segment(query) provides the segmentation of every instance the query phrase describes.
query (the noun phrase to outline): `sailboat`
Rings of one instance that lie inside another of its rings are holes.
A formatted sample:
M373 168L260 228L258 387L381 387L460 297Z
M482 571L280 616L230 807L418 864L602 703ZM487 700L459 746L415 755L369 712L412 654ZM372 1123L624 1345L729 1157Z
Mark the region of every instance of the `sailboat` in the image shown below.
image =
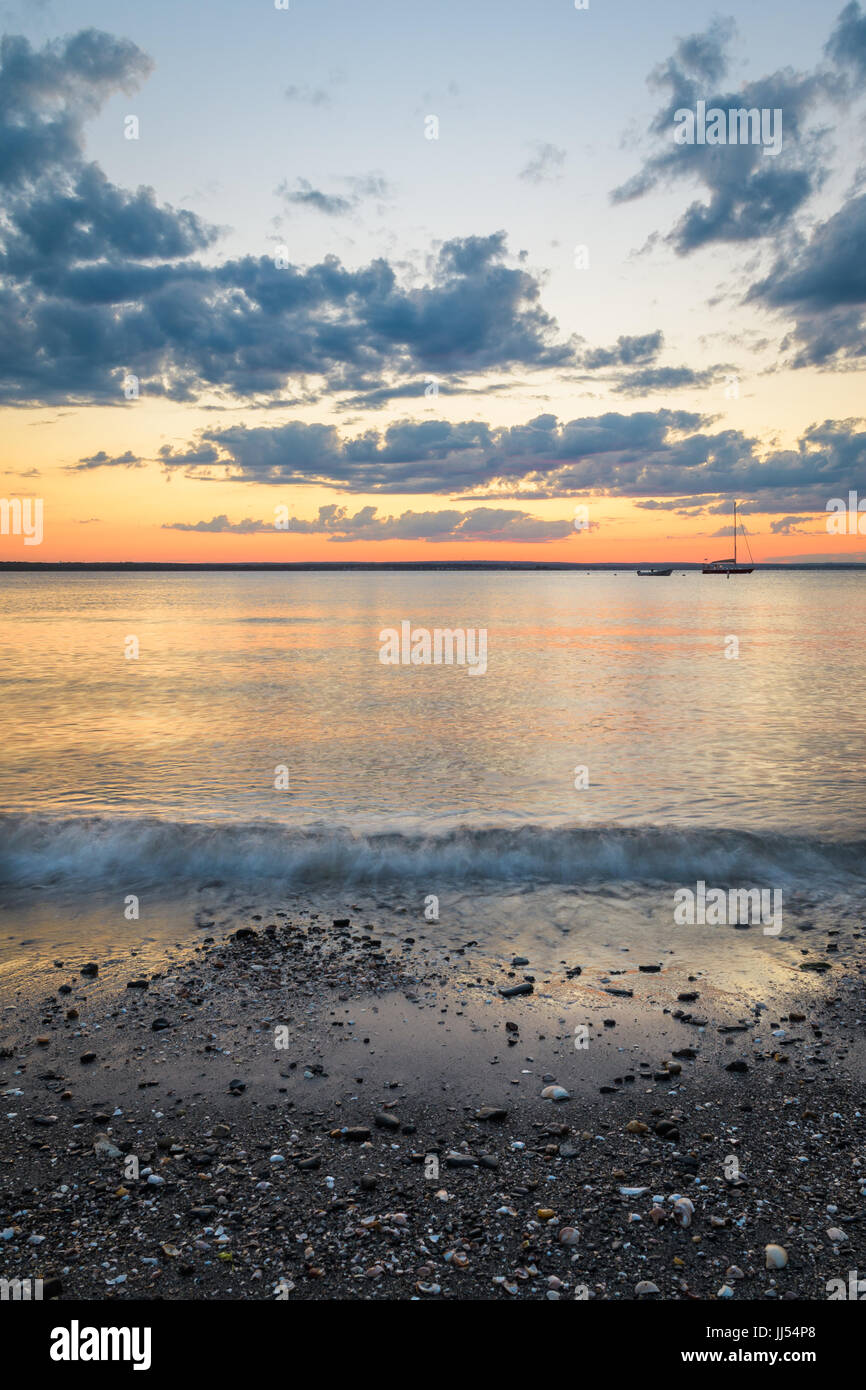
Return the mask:
M737 526L736 499L733 503L733 520L734 554L732 558L708 562L703 566L702 573L707 574L723 574L729 576L733 574L752 574L753 565L747 566L739 565L737 561ZM750 560L752 559L745 528L743 529Z

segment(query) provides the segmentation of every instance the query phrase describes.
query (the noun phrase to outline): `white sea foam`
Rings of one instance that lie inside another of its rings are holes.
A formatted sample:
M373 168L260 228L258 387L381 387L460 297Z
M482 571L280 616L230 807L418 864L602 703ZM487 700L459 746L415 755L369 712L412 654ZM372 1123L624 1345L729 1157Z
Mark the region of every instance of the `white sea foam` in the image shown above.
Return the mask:
M447 830L409 833L315 825L295 829L269 822L222 824L166 821L155 818L51 817L35 815L0 816L0 884L15 885L74 883L92 887L112 882L158 882L169 886L215 878L228 882L280 881L285 885L341 885L421 882L448 885L687 883L701 878L723 884L741 882L863 884L866 844L724 828L616 827L459 825Z

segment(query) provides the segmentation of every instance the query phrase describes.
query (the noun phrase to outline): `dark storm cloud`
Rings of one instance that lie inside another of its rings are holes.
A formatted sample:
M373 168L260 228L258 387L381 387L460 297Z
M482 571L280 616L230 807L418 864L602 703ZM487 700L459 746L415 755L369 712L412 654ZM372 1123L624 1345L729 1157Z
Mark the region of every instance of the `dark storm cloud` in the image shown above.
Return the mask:
M533 543L548 542L573 534L573 523L569 520L560 521L537 518L522 510L495 508L475 508L468 511L446 510L419 512L406 511L399 516L378 517L376 507L368 506L351 515L347 508L333 504L320 506L317 519L310 521L289 517L279 524L249 519L234 523L224 514L196 523L166 523L165 529L198 532L245 534L265 532L317 535L326 534L333 542L405 540L421 540L435 543L448 541Z
M115 91L131 91L150 69L150 61L135 45L91 30L37 50L24 39L6 39L0 47L0 183L5 184L4 219L0 232L0 400L9 403L63 401L123 401L122 382L128 372L139 378L141 393L188 401L209 388L246 397L281 396L290 381L321 381L318 389L349 393L431 372L453 373L563 366L573 361L574 344L561 341L555 321L541 307L539 280L509 256L504 233L453 239L441 246L424 283L403 283L384 258L353 271L330 255L314 266L281 268L273 258L242 257L213 266L195 259L218 235L193 214L158 204L152 189L121 190L83 156L83 124ZM344 180L348 205L387 196L387 184L378 174ZM322 204L316 189L304 188L298 196L334 212L342 207Z
M800 74L786 68L735 89L720 86L728 74L727 45L733 34L733 26L717 22L705 32L679 41L672 56L651 73L650 84L662 94L662 105L651 122L650 135L661 148L649 157L640 171L611 194L614 202L624 203L681 180L702 185L705 199L693 202L666 238L681 256L713 242L742 242L777 235L823 181L827 149L806 130L806 122L822 98L841 94L843 84L837 74L821 71ZM698 100L706 101L706 109L783 111L782 148L776 155L766 153L762 144L674 144L675 113L682 109L695 110Z
M589 492L660 500L642 504L676 511L700 499L710 513L724 513L731 494L744 500L744 510L806 512L823 507L828 496L844 494L866 471L866 430L861 420L825 421L806 430L793 450L763 450L757 440L731 428L711 432L712 419L694 413L666 409L625 414L614 412L560 423L554 415L541 415L521 425L496 428L483 422L400 421L382 431L370 429L353 436L342 436L334 425L298 422L269 427L234 426L204 430L194 447L175 454L165 445L160 456L167 469L180 468L190 477L291 486L309 484L364 494L445 494L466 500L562 498ZM202 450L216 449L220 466L215 469L210 451L204 468L194 461Z

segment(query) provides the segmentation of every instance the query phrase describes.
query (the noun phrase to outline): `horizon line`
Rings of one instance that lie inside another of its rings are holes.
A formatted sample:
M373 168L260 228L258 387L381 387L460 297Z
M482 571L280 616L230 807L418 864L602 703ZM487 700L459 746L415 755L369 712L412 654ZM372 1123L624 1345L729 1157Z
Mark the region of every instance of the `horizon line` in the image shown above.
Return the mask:
M410 571L488 570L616 572L629 572L641 567L666 568L683 572L701 572L706 561L678 562L642 559L632 561L594 562L510 560L376 561L299 561L295 562L239 561L46 561L0 560L0 572L101 571L105 572L146 571ZM809 570L866 569L866 561L840 561L753 562L753 570Z

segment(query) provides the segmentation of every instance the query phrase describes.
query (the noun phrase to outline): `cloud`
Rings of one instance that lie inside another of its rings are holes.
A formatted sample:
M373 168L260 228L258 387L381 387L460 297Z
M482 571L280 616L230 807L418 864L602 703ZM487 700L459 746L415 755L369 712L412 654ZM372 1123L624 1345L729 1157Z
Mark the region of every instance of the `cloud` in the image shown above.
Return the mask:
M318 211L328 216L344 216L356 211L365 200L384 200L391 196L390 186L385 178L375 173L363 176L346 176L340 180L349 190L347 194L329 194L313 187L307 179L298 177L294 190L284 181L274 192L290 204Z
M782 347L794 349L792 366L827 365L840 361L862 359L866 353L866 260L863 249L866 242L866 194L850 199L840 210L816 227L811 236L793 257L779 258L766 277L753 285L746 299L795 318L795 326Z
M313 209L329 216L344 216L353 211L356 204L354 200L343 195L327 194L315 188L305 178L297 178L296 188L291 191L284 182L275 191L290 204Z
M179 467L189 468L205 466L218 463L221 457L219 451L212 445L202 445L198 447L177 451L169 445L162 445L159 450L159 460L168 469Z
M826 133L809 133L805 123L823 98L841 97L843 84L837 75L827 71L797 73L787 68L735 88L720 87L729 70L728 46L735 32L733 25L717 21L702 33L679 40L671 57L653 70L649 83L662 94L662 103L651 123L650 135L659 152L650 155L638 173L611 193L613 202L624 203L644 196L651 191L680 181L702 185L705 197L692 203L665 238L680 256L715 242L746 242L777 236L807 200L822 184L826 167ZM676 111L687 109L695 112L698 100L706 102L706 109L776 111L783 112L782 149L775 157L768 157L761 144L673 144Z
M408 510L397 516L379 517L375 506L366 506L351 516L346 507L329 504L320 507L315 521L289 517L278 528L275 523L248 519L232 523L225 514L195 523L166 523L164 528L190 532L249 534L262 532L316 535L324 534L335 543L357 541L421 540L436 543L459 541L473 543L544 543L575 534L572 520L548 520L535 517L524 511L511 509L477 508L468 511L450 510L415 512Z
M334 425L296 421L274 426L235 425L202 430L199 441L174 455L166 445L160 453L167 469L182 468L190 476L284 486L313 485L366 494L444 494L465 500L542 499L594 493L660 500L646 504L679 508L704 497L722 513L731 494L746 501L745 510L793 513L820 510L830 495L843 495L866 470L866 422L861 420L827 421L809 426L793 449L762 448L757 440L735 429L711 430L711 417L679 410L661 409L627 414L614 411L564 422L547 413L515 426L495 427L483 421L405 420L353 435L340 433ZM202 449L216 449L219 461L215 467L210 452L204 469L189 461Z
M810 552L799 554L786 554L777 558L776 563L793 564L820 564L837 565L866 564L866 550L841 550L833 552Z
M707 389L727 369L721 364L709 368L698 370L688 367L679 366L644 368L621 374L613 386L617 394L632 395L646 395L652 392L666 392L683 389Z
M331 96L324 87L312 88L306 85L291 84L285 91L285 96L288 101L309 105L316 107L330 104Z
M92 30L37 49L20 37L0 44L0 184L4 189L4 218L0 228L0 403L123 402L122 384L127 372L139 377L141 393L185 402L209 390L244 398L282 397L292 384L310 394L359 392L426 374L538 369L571 363L574 351L540 303L540 280L509 254L505 232L451 239L440 246L424 278L393 267L384 257L352 270L332 255L307 268L252 255L216 263L199 259L220 234L192 213L158 203L152 189L122 190L84 157L83 126L115 92L130 91L149 73L151 62L135 45ZM332 195L302 183L290 196L334 214L389 194L385 180L376 173L342 180L344 192Z
M115 91L131 92L151 71L153 63L136 45L90 28L67 38L46 44L41 51L35 52L26 38L7 34L0 41L0 183L10 190L31 183L45 173L62 167L81 158L83 125Z
M641 336L620 336L615 346L606 349L600 348L589 351L583 356L583 365L592 368L628 365L648 362L654 359L662 349L664 341L662 330L655 331Z
M866 74L866 15L856 0L852 0L842 11L838 18L836 26L825 48L826 55L842 69L849 68L855 77L863 78Z
M800 529L803 524L803 518L798 516L787 515L771 522L770 527L771 533L785 535L800 534Z
M562 176L561 171L566 158L566 151L548 142L536 142L534 146L534 154L519 174L520 179L536 184L555 181Z
M250 534L274 531L274 524L247 518L239 522L231 523L226 514L221 514L208 521L200 521L196 523L163 523L163 529L173 529L188 532Z
M110 457L105 450L101 450L93 456L80 459L75 465L67 465L67 471L88 471L96 468L109 467L121 467L130 468L143 466L143 461L129 450L120 456Z

